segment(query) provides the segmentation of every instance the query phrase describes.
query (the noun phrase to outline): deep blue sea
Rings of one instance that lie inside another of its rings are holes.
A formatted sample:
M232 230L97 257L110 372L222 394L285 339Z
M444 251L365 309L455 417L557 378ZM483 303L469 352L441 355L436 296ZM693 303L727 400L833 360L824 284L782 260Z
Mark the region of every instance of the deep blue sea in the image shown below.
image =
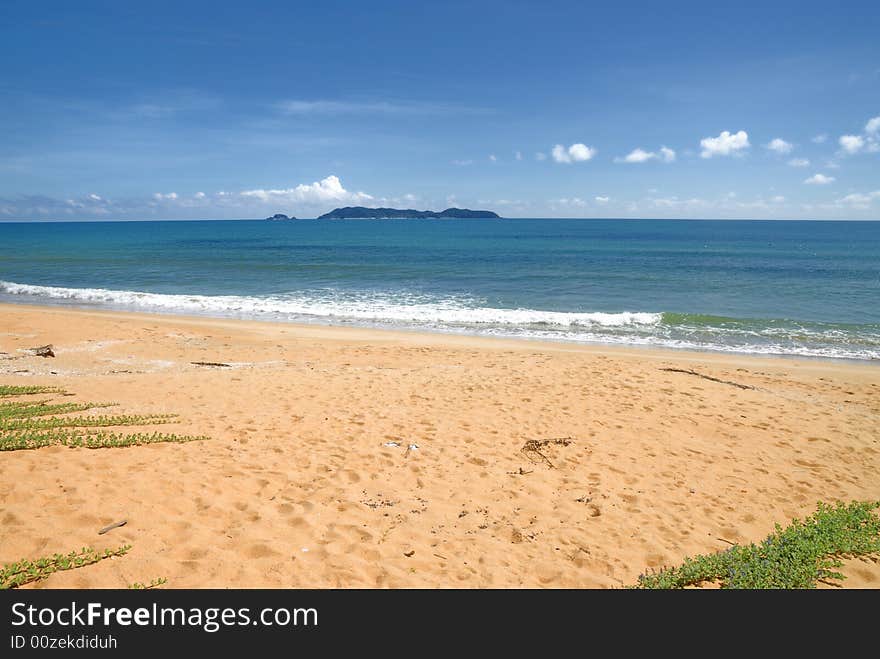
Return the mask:
M316 323L419 329L483 335L853 359L880 359L880 222L714 221L508 219L500 220L356 220L40 223L0 223L0 302L66 305Z

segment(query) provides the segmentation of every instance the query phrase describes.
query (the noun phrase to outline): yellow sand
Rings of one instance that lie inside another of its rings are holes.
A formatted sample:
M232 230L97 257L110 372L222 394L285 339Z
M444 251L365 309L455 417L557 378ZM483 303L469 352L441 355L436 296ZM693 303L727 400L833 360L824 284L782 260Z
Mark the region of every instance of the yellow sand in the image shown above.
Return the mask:
M813 512L817 500L880 499L880 369L877 365L485 339L444 335L0 305L0 372L0 384L52 384L77 394L63 401L116 401L115 413L180 413L180 422L155 430L212 436L211 441L96 450L57 447L0 453L0 563L80 548L134 545L130 555L53 576L36 587L121 587L165 576L168 587L618 587L632 583L645 568L676 564L687 555L725 549L729 543L761 540L778 523ZM847 561L847 587L880 587L880 566L870 561ZM55 345L56 358L26 356L22 349L49 343ZM744 389L663 368L683 369L755 387ZM536 451L522 451L527 441L569 437ZM123 518L128 524L101 536L96 531ZM193 361L230 363L230 368L194 366Z

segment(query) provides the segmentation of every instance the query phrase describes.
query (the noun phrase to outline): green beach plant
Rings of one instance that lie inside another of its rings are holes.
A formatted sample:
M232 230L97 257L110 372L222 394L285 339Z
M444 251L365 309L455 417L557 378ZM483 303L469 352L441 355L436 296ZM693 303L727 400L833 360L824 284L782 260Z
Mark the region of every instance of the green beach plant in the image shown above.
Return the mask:
M0 404L0 420L7 418L20 418L58 414L66 414L75 412L86 411L90 409L115 406L115 403L71 403L49 404L48 401L20 402L16 401Z
M154 589L159 587L167 583L167 578L162 577L153 580L147 584L136 582L129 585L128 588L132 590L141 590Z
M91 548L85 548L65 554L58 554L33 560L24 559L20 561L4 565L0 571L0 589L11 589L30 583L42 580L56 572L69 570L93 564L105 559L126 554L131 549L131 545L124 545L116 549L106 549L102 552L98 552Z
M635 589L676 589L713 583L732 589L796 589L815 588L819 581L844 580L845 576L837 571L842 565L842 558L862 557L880 554L880 518L873 512L880 507L880 502L854 502L829 505L819 502L817 512L803 520L795 519L784 529L777 523L775 531L759 544L735 545L722 552L685 559L681 566L640 575Z
M63 390L53 386L29 385L22 386L14 385L0 385L0 397L40 394L57 394L64 393Z
M97 432L88 434L59 430L52 430L43 432L18 432L7 434L0 434L0 451L23 450L34 449L54 445L61 445L75 448L80 447L93 449L102 448L117 448L158 443L184 443L209 439L207 436L194 436L159 433L132 433L124 434Z
M171 422L179 415L173 414L163 414L159 415L133 415L99 416L68 418L63 417L39 418L5 418L0 415L0 431L9 430L39 430L61 428L82 427L138 426L166 424Z
M101 448L134 446L164 442L179 443L208 439L204 436L194 436L163 433L134 433L122 434L93 429L126 426L145 426L171 423L178 416L173 414L65 416L77 412L112 406L116 403L53 403L48 399L38 400L14 400L0 403L0 451L35 449L58 444L70 447ZM15 396L52 393L66 394L62 389L51 387L21 387L2 385L0 389L1 396Z

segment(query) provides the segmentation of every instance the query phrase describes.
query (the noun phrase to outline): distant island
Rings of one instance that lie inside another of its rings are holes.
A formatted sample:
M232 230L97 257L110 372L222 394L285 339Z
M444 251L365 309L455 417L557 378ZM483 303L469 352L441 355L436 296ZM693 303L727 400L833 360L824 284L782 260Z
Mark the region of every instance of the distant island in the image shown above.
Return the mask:
M450 208L440 212L407 209L352 207L345 207L335 209L317 218L318 219L458 219L500 219L499 215L491 211Z
M278 213L270 217L266 218L266 220L275 221L295 220L297 218L293 216L288 216L284 214Z

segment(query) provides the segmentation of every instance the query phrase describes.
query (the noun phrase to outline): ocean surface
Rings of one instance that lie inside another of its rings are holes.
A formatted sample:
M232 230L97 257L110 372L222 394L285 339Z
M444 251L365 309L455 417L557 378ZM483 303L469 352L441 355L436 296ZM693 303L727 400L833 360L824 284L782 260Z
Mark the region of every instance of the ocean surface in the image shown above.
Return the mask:
M719 221L506 219L500 220L357 220L47 223L0 223L0 302L48 304L343 325L355 325L594 343L671 347L715 351L880 360L880 222Z

